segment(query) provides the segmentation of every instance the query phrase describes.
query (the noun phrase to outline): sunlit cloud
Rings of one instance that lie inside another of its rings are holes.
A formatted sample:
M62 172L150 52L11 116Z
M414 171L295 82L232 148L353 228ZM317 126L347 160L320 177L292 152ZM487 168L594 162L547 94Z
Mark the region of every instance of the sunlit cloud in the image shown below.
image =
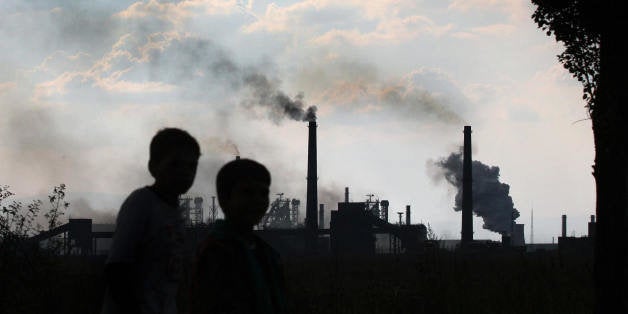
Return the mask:
M448 7L449 10L462 12L477 11L481 11L485 12L490 11L496 12L504 14L513 20L521 21L529 18L531 11L531 4L529 1L519 0L453 0Z
M171 24L177 28L181 28L188 19L196 15L228 15L237 12L239 8L244 8L251 9L252 1L244 5L236 0L193 0L181 1L176 3L168 2L160 2L156 0L148 0L134 3L124 10L116 14L115 17L132 20L141 19L157 19Z
M330 44L338 41L360 46L374 44L399 43L408 40L415 39L423 35L436 37L441 36L449 31L453 28L453 24L441 25L436 25L431 19L421 16L412 16L405 18L391 19L378 24L375 30L371 32L362 32L356 29L350 30L332 30L322 35L312 39L312 42L316 44Z
M3 94L8 92L14 89L17 85L15 82L0 82L0 94Z

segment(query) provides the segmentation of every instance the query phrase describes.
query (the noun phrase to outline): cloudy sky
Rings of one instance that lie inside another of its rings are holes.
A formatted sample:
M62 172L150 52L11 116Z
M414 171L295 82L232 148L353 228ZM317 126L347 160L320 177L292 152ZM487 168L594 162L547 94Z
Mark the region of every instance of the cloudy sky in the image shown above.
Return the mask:
M534 9L529 2L517 0L414 0L332 1L324 0L278 1L195 0L175 2L141 1L31 1L27 4L17 0L0 3L0 175L0 182L22 198L40 197L62 182L66 184L74 218L86 212L104 217L113 213L130 190L152 182L146 168L150 137L159 129L170 125L185 128L200 141L203 153L192 195L213 196L213 180L218 167L237 153L267 164L273 175L272 191L305 201L307 124L284 114L272 100L285 96L304 109L313 105L318 108L319 200L329 207L342 198L345 185L350 187L352 201L362 201L368 193L391 202L391 216L411 204L414 222L428 223L444 238L459 238L460 213L453 210L455 191L432 165L460 148L464 124L473 126L474 159L500 168L500 180L510 185L510 193L529 241L530 210L534 208L535 242L549 242L560 233L560 214L568 214L568 234L585 235L588 215L594 214L593 143L579 84L555 60L562 47L536 28L530 17ZM482 229L482 219L474 218L475 238L498 239L500 235Z

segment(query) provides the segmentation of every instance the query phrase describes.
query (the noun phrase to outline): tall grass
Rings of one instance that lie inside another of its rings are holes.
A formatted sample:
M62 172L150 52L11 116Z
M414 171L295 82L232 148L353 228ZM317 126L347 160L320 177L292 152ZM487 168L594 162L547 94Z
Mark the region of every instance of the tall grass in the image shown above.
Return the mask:
M320 313L483 313L593 313L592 259L581 256L565 256L557 252L526 254L515 252L490 251L465 254L440 250L434 250L423 255L381 255L369 257L349 256L285 257L284 264L288 291L289 313L315 314ZM3 270L28 267L33 272L18 271L2 273L1 313L99 313L104 287L102 272L104 258L65 257L45 255L32 255L15 261L12 265L4 265ZM181 312L186 313L187 283L183 281L180 302Z

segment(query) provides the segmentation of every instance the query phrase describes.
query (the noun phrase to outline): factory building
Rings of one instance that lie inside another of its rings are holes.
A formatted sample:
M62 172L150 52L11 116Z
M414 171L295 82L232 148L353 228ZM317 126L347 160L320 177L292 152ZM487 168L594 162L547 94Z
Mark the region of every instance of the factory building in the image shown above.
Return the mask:
M567 215L561 215L561 236L558 237L558 250L562 253L570 255L593 256L594 252L595 221L595 216L591 214L588 226L588 235L583 237L567 236Z

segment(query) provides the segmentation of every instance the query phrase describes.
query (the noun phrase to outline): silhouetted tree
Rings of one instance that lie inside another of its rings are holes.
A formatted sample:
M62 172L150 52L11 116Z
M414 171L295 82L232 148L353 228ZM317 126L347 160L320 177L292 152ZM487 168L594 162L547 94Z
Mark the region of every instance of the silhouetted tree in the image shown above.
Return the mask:
M48 196L51 207L49 211L44 215L48 222L48 226L49 230L50 230L60 225L59 219L65 214L62 210L67 210L69 203L65 201L65 192L66 186L62 182L59 186L55 186L51 195Z
M595 244L596 313L628 313L628 273L627 269L628 261L628 156L628 95L626 91L628 84L628 42L625 34L628 24L628 18L625 1L603 0L531 0L538 7L532 17L539 27L565 45L565 51L558 56L559 60L584 86L584 94L593 128L595 148L595 163L593 167L593 175L596 181L596 200L597 226Z

